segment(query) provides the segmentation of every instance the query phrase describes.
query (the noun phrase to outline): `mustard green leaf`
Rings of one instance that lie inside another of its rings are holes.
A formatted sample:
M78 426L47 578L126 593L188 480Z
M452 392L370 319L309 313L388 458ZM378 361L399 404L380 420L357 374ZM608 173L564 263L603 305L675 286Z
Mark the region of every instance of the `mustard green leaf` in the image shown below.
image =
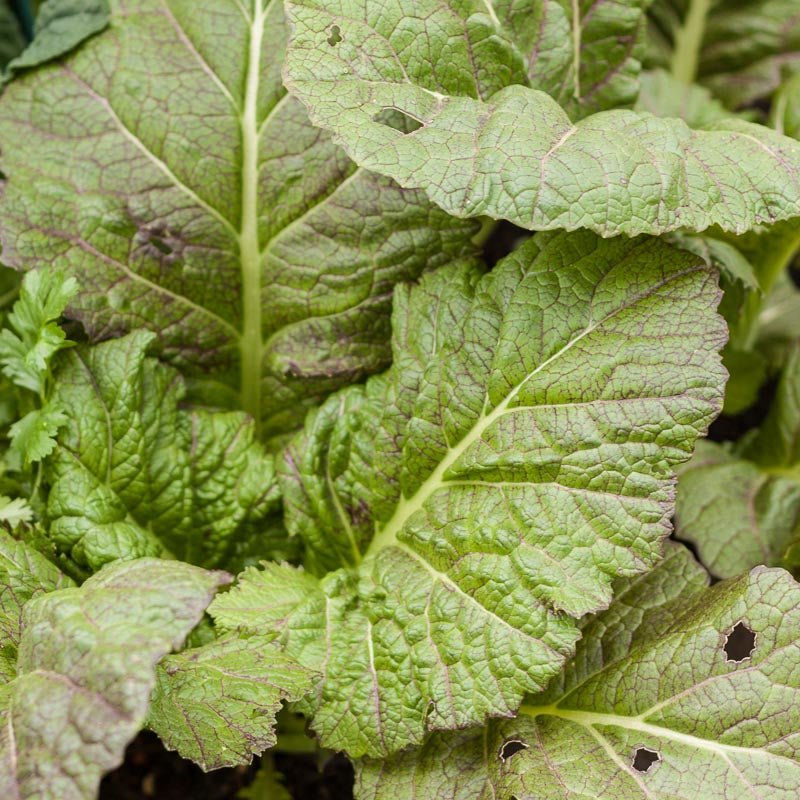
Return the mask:
M785 571L763 568L708 588L702 571L683 548L671 546L664 561L644 577L620 580L610 609L582 622L583 637L572 662L544 694L528 697L516 719L491 722L486 728L432 735L420 751L403 753L388 760L360 763L355 795L360 800L480 800L514 797L518 800L693 800L697 798L791 800L800 782L796 709L800 690L798 627L800 623L800 587Z
M23 608L28 601L37 595L73 585L73 581L42 555L27 544L14 539L0 529L0 669L6 680L11 680L16 674L17 650L23 625L22 620ZM0 513L7 513L7 505Z
M68 53L88 38L104 29L108 25L109 11L107 0L48 0L40 8L35 21L33 41L7 65L7 76L23 70L38 66Z
M280 468L288 528L303 536L324 570L346 564L314 584L308 574L284 567L250 571L209 609L219 626L257 631L276 630L290 655L324 674L319 690L303 703L324 746L346 750L351 756L384 754L421 741L427 730L462 727L514 713L524 693L542 688L570 653L578 630L570 618L607 606L614 577L643 571L658 561L672 511L674 465L689 457L696 438L720 408L724 378L716 351L724 341L724 323L713 312L719 299L715 279L699 258L652 238L603 240L588 232L537 235L483 277L472 262L443 269L395 295L393 366L387 373L330 398L288 450ZM288 586L305 597L289 612L279 601Z
M632 105L636 99L644 40L646 2L606 2L555 0L536 2L529 0L494 0L488 3L448 3L455 11L460 7L470 8L474 15L467 18L465 29L482 11L495 26L494 37L498 36L497 27L506 34L522 57L524 70L531 87L546 92L562 106L572 119L578 119L601 110Z
M789 275L783 272L779 277L772 289L765 298L759 313L758 322L757 346L766 356L770 362L779 368L783 366L795 341L800 340L800 290L793 282Z
M6 64L21 52L25 46L25 40L18 21L9 3L3 3L0 7L0 69L4 68Z
M513 82L485 98L475 87L476 76L491 75L497 62L493 48L483 48L472 59L470 46L491 38L483 22L456 12L446 0L428 0L428 13L413 17L392 3L359 4L349 0L289 0L286 7L294 29L285 67L286 85L305 105L314 123L333 132L336 141L362 166L388 176L407 188L423 188L432 200L457 217L489 216L535 230L589 228L603 235L701 231L713 225L735 232L800 215L800 144L769 129L736 119L722 119L694 131L681 120L621 109L593 114L575 123L549 94ZM448 53L441 70L431 68L428 52ZM399 115L416 123L414 131L391 122ZM339 41L330 42L335 27Z
M723 577L732 577L758 564L789 565L786 551L800 540L800 374L800 346L796 342L791 349L770 409L761 427L741 442L735 450L711 443L702 443L695 455L681 470L676 515L678 536L694 543L703 562L714 574Z
M143 327L158 333L163 356L192 378L220 385L263 426L264 435L285 434L300 425L306 411L329 392L387 366L392 286L474 249L469 240L477 226L446 216L417 191L404 190L388 180L357 168L327 135L311 125L300 103L286 95L280 76L288 27L279 0L196 4L193 0L110 0L110 26L64 59L19 76L0 98L1 171L8 177L0 205L3 260L21 270L51 263L80 279L81 289L69 307L95 341Z
M0 796L28 800L47 797L62 800L90 800L96 796L101 776L123 760L124 748L143 724L154 683L156 661L182 644L189 631L199 621L218 586L231 579L224 573L210 572L179 562L156 559L142 559L109 566L77 588L60 589L29 600L24 607L16 678L4 687L0 705Z
M283 701L296 701L314 688L315 673L302 666L281 651L273 636L255 636L247 638L227 636L199 647L166 657L158 665L156 686L151 701L147 725L157 733L168 748L177 750L182 757L193 760L206 770L251 763L254 754L259 754L276 743L275 716Z
M146 355L156 336L140 330L121 339L75 349L64 355L56 375L53 399L69 419L45 468L50 488L47 501L50 539L80 568L91 572L114 559L167 554L208 567L221 565L262 527L278 501L273 462L256 440L253 422L244 413L180 409L185 385L176 371Z
M787 477L764 472L753 462L735 455L723 446L710 442L701 444L693 458L679 472L679 487L676 509L676 528L679 537L694 544L701 560L714 575L724 578L734 577L759 564L773 566L782 565L784 553L800 530L800 483Z
M772 100L771 119L772 124L778 131L796 139L800 138L800 71L782 84Z
M761 466L777 472L784 471L800 482L800 342L795 342L791 348L777 388L775 397L766 418L760 428L757 436L748 442L743 451L744 455Z
M676 78L664 69L657 69L642 72L640 76L640 90L634 109L662 117L682 118L690 127L699 128L719 120L732 117L732 113L705 87L695 84L688 84Z

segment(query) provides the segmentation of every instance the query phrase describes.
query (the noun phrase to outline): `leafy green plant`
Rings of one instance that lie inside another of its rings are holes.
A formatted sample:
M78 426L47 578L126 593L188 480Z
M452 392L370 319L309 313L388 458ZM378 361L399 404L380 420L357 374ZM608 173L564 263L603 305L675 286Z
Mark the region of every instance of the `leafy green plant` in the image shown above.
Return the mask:
M354 764L358 800L472 800L476 798L793 798L800 789L800 618L800 399L800 296L791 269L800 248L800 84L797 79L800 15L787 0L660 2L596 3L573 0L421 0L410 7L381 0L45 0L25 50L10 16L7 85L0 99L0 234L2 270L0 537L0 795L23 799L91 799L143 727L205 771L243 766L268 750L245 797L289 797L294 790L283 760L300 751L344 752Z

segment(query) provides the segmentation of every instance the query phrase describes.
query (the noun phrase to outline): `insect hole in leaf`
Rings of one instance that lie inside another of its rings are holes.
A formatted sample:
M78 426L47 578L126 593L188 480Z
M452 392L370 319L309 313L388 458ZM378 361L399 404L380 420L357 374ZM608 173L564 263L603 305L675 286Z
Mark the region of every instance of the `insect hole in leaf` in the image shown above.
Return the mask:
M498 756L502 762L506 762L513 756L520 751L528 749L529 745L520 739L514 739L504 742L499 751Z
M741 621L738 621L726 636L725 644L723 648L728 662L741 662L749 658L755 650L756 640L756 633L750 629Z
M641 773L647 773L653 766L661 761L661 757L658 752L644 746L640 746L635 749L632 761L632 765L633 769Z

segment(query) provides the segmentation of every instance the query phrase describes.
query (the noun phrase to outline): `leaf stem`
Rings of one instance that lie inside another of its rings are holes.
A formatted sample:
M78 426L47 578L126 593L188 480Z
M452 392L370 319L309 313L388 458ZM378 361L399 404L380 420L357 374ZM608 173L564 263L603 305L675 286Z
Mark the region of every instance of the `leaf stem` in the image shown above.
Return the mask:
M800 231L793 236L787 238L779 246L771 248L770 257L761 264L757 276L761 291L753 291L749 292L744 302L740 318L741 322L737 325L736 346L746 350L752 349L755 344L759 328L759 316L766 296L770 293L779 277L792 261L800 247Z
M694 83L696 77L705 29L706 19L712 4L712 0L691 0L684 24L676 33L673 53L671 61L671 74L678 80L686 84Z
M581 17L579 0L572 0L572 27L573 61L573 95L574 99L579 101L581 98L580 77L581 55Z
M249 45L245 100L241 120L242 150L242 170L241 223L239 242L242 276L243 328L240 342L241 362L241 407L254 418L258 436L261 428L261 375L263 348L261 310L261 263L258 224L258 97L261 46L264 32L264 14L261 0L256 0Z
M471 238L471 242L480 248L483 248L499 225L499 221L490 217L480 217L481 226L475 235Z

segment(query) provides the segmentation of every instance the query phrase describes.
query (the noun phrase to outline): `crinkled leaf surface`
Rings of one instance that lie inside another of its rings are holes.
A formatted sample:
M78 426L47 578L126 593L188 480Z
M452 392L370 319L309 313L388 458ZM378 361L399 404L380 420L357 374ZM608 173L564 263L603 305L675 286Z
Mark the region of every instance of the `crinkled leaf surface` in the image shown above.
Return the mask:
M544 92L517 84L507 68L510 57L503 32L487 15L476 12L477 2L454 5L443 0L428 0L414 15L389 2L358 3L353 0L290 0L286 6L294 29L285 69L287 87L306 104L313 122L330 131L358 164L393 178L406 188L423 187L431 199L456 216L489 215L532 229L588 227L604 235L666 232L680 228L699 231L713 225L741 233L757 224L800 215L800 144L762 127L734 119L716 121L696 132L679 119L664 119L640 112L616 110L593 114L574 124L557 102ZM397 114L418 122L418 130L397 129ZM430 65L430 52L440 53L435 71Z
M4 798L78 800L95 798L101 775L121 762L125 747L142 725L155 681L155 664L160 658L181 645L189 631L199 621L218 586L230 580L225 573L207 571L179 562L156 559L143 559L109 566L77 588L62 589L31 600L25 605L16 678L4 688L0 703L0 793Z
M753 462L737 456L721 445L703 442L689 463L681 469L676 510L678 536L694 544L702 561L714 575L725 578L732 577L758 564L779 565L800 524L800 482L782 476L765 473Z
M676 513L678 534L696 545L702 561L714 574L723 577L732 577L758 564L780 565L787 550L793 541L800 541L800 345L795 344L780 380L772 406L758 433L744 441L735 453L718 444L702 443L692 460L681 469Z
M462 15L463 36L471 36L481 23L488 26L488 37L498 38L498 28L522 57L523 71L531 87L548 92L574 120L594 112L632 104L636 99L645 20L644 8L648 2L606 2L559 0L489 0L488 2L448 3L454 13ZM523 82L514 70L515 82Z
M280 76L287 32L280 0L198 4L192 0L111 0L111 27L64 60L29 73L9 86L0 103L0 139L3 143L2 170L8 178L0 208L4 262L25 270L49 261L81 277L81 293L70 307L96 339L144 326L158 333L165 356L196 378L211 378L239 390L243 409L264 420L267 433L284 433L302 421L306 406L327 392L388 364L389 314L393 284L445 263L467 249L475 224L454 220L430 204L420 192L402 190L388 180L357 169L326 134L311 126L300 103L286 96Z
M361 800L483 800L514 797L520 800L694 800L698 798L792 800L800 783L798 704L800 697L800 587L785 571L760 567L744 576L706 588L703 572L682 547L671 546L664 561L645 577L619 582L615 601L608 610L583 622L583 636L573 661L544 694L528 698L517 719L492 723L482 730L432 735L421 751L403 754L384 762L364 762L359 768L356 796ZM729 658L729 639L739 624L755 635L755 648L744 647ZM639 750L658 755L645 772L632 766Z
M36 18L33 41L8 66L8 74L37 66L64 55L76 47L87 38L101 31L108 25L109 11L107 0L47 0L40 8Z
M604 607L610 601L612 577L642 571L658 560L673 502L673 465L687 458L699 433L719 409L724 378L716 352L724 338L724 323L713 313L719 295L713 277L696 257L656 240L602 240L588 232L536 236L482 279L472 264L442 270L395 295L393 367L387 373L329 399L293 443L281 468L288 526L300 534L325 568L356 562L360 566L329 573L313 591L309 576L286 567L250 572L210 609L219 625L279 629L290 654L324 673L312 724L326 745L356 755L386 753L420 740L427 729L460 727L514 712L524 692L543 686L569 653L577 632L569 617ZM286 586L308 598L291 612L279 601Z
M156 687L152 697L147 725L158 734L167 747L196 762L205 770L250 763L254 754L259 754L276 743L275 715L285 700L298 700L314 688L315 674L282 652L273 637L255 636L244 638L231 635L163 659L158 666Z
M166 553L203 566L220 566L247 538L259 531L278 498L272 461L256 441L253 421L241 412L184 411L177 406L184 392L182 379L175 370L146 355L155 335L140 330L118 340L76 349L66 354L56 375L54 398L70 419L59 438L59 446L47 462L49 534L59 550L69 556L78 567L93 571L111 560Z
M26 544L15 540L0 529L0 683L4 682L3 678L12 679L16 673L17 650L20 640L23 607L29 600L37 595L73 585L72 580L61 573L59 569L38 552Z

